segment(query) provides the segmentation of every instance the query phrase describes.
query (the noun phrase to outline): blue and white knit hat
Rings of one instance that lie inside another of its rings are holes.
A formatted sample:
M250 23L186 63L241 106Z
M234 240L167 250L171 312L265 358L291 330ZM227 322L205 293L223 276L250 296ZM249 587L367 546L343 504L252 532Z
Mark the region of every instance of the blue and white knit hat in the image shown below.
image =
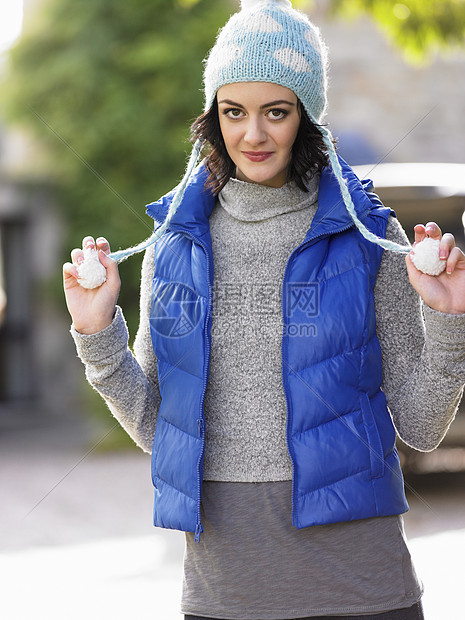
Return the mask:
M219 33L215 44L205 60L204 80L205 92L205 111L209 110L220 87L227 84L241 82L269 82L281 85L291 90L297 95L310 119L315 123L322 134L333 170L339 184L344 203L358 229L365 238L386 248L398 252L407 253L412 249L408 246L402 246L376 236L363 225L358 218L336 154L330 131L321 124L327 106L327 50L317 27L311 23L305 14L293 8L290 0L241 0L241 11L233 15ZM198 139L194 146L183 178L177 187L166 218L149 239L133 248L111 254L120 262L132 254L146 249L163 234L181 201L186 187L199 159L203 145Z
M208 110L212 104L217 91L222 85L239 82L270 82L284 86L293 91L300 100L312 121L320 123L325 112L327 101L327 50L317 27L313 25L303 13L293 9L290 0L242 0L242 10L231 17L227 24L219 33L215 45L211 50L206 60L204 76L205 90L205 109Z

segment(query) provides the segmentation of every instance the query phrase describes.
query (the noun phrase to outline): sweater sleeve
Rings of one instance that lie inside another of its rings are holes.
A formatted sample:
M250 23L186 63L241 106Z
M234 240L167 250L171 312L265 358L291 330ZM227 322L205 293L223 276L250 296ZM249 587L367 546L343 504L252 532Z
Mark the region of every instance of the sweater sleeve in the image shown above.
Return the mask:
M405 443L420 451L430 451L439 445L455 416L461 399L465 382L465 315L452 315L439 312L426 305L410 284L403 254L384 251L374 291L377 322L377 334L382 348L383 378L382 388L398 434ZM409 244L406 233L396 218L390 216L385 237L403 245Z
M104 398L111 412L134 441L146 452L151 453L157 415L161 400L158 383L157 364L151 343L149 323L151 286L154 269L154 246L146 250L142 266L140 305L140 322L134 345L134 355L128 345L128 330L121 308L118 307L112 322L107 328L95 334L85 335L78 333L72 325L71 332L74 339L79 357L85 366L86 377L95 390Z

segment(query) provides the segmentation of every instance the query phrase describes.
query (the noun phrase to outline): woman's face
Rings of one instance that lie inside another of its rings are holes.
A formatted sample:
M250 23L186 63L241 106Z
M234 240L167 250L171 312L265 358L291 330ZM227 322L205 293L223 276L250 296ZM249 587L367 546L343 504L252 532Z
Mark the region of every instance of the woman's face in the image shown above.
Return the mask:
M291 150L298 132L300 121L300 111L297 97L291 90L279 85L263 82L246 82L225 85L218 90L217 96L220 126L227 151L236 166L236 177L240 180L279 188L286 183L287 169L291 159Z

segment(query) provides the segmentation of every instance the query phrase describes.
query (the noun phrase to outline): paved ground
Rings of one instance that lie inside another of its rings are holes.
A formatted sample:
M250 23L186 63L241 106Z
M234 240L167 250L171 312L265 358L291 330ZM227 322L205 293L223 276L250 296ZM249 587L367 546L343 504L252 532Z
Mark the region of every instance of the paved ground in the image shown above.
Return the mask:
M130 451L116 454L94 451L84 458L88 450L80 428L69 425L66 430L47 428L3 434L0 438L0 495L3 501L0 516L0 618L8 620L44 619L51 620L97 619L180 620L179 603L182 578L183 534L153 528L151 524L152 492L149 457L138 451ZM412 554L426 589L424 601L428 620L465 619L462 600L463 576L462 564L465 554L465 475L451 476L412 480L410 496L411 508L405 519Z

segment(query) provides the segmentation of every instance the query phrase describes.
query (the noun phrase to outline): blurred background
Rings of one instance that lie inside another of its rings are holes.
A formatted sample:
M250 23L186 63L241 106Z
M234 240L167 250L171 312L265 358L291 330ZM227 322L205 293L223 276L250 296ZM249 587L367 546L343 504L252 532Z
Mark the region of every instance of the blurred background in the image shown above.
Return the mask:
M179 618L178 601L182 577L183 534L156 530L151 525L152 493L149 458L133 445L89 386L71 340L61 284L61 265L86 234L107 236L114 250L134 244L151 234L151 224L144 207L177 184L189 150L189 125L202 110L202 60L213 42L217 30L238 7L237 0L9 0L0 4L0 495L0 577L7 588L0 600L1 618L99 618ZM414 224L434 220L464 248L465 170L465 2L461 0L403 0L303 0L295 3L320 27L331 54L328 120L342 155L362 177L372 178L381 198L394 209L411 239ZM462 618L458 583L460 551L465 552L465 412L460 411L440 449L425 455L401 447L412 510L406 516L407 534L427 591L424 599L429 618ZM141 257L134 257L121 266L122 288L120 299L133 338L136 331Z

